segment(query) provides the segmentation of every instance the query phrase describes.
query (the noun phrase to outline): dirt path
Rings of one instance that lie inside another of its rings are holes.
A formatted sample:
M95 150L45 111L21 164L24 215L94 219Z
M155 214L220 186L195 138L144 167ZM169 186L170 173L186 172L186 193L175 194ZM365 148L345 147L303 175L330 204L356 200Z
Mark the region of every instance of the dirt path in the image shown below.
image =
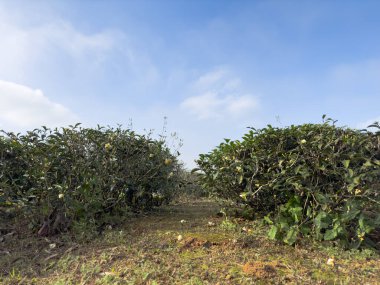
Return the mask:
M157 209L147 214L133 218L128 222L127 226L130 228L139 228L145 231L149 231L151 232L156 230L165 231L183 230L183 228L194 228L203 225L207 225L209 221L219 219L216 214L219 212L220 208L217 203L205 200L198 201L178 203L173 205L165 206Z

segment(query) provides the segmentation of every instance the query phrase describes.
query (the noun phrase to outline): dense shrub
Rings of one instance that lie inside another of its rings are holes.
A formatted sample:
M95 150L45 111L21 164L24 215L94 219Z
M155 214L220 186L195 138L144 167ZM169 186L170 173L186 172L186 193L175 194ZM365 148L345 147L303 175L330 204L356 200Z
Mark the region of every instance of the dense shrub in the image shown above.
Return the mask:
M197 173L192 173L192 172L185 169L183 169L180 174L181 180L182 181L181 186L181 195L178 199L196 199L207 198L209 194L198 182L199 178L199 174Z
M180 170L176 158L166 146L164 140L153 140L149 136L139 135L132 131L119 128L82 128L78 125L65 128L52 130L47 128L36 129L23 135L10 133L0 136L0 206L17 205L23 214L31 219L31 225L39 226L44 219L44 226L39 230L42 236L67 228L76 223L98 226L110 217L119 215L126 210L138 210L149 209L171 200L179 184L178 170Z
M370 242L368 235L380 222L380 197L379 193L380 183L380 133L361 131L337 127L329 119L322 124L307 124L282 128L275 128L269 125L261 130L252 129L239 141L226 140L208 154L201 154L197 162L203 175L201 179L203 186L214 195L241 203L264 216L266 221L272 225L268 235L274 239L279 239L289 244L294 244L299 236L311 236L320 240L340 240L348 245L359 246L363 240Z

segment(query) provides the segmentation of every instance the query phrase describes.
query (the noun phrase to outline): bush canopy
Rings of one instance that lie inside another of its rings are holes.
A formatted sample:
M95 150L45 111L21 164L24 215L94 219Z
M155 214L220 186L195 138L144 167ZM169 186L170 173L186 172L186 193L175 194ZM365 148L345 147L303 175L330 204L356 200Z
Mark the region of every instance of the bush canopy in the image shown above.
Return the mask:
M294 244L300 236L310 236L319 240L339 240L350 246L360 246L364 240L370 242L369 235L380 223L380 132L359 131L335 126L331 119L327 119L323 124L306 124L281 128L276 128L269 125L265 128L258 130L253 128L240 140L232 141L227 139L208 154L201 154L197 162L202 184L211 194L240 203L265 217L265 221L270 224L269 238L281 240L289 244ZM370 126L379 128L378 123Z

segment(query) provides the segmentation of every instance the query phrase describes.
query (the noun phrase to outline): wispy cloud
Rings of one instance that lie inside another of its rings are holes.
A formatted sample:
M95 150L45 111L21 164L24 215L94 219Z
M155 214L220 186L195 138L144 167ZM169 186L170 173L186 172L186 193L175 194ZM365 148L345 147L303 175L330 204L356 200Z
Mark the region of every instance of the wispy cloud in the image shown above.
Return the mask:
M52 101L44 95L42 91L37 89L33 89L29 87L11 82L4 81L0 80L0 98L1 102L0 107L0 127L8 129L9 128L21 129L39 127L43 125L52 126L62 126L74 123L78 121L77 116L63 105Z
M63 21L58 21L60 22L53 23L35 30L34 33L41 39L45 40L56 46L61 48L73 56L82 56L89 52L98 53L102 53L110 50L115 47L118 39L122 37L122 33L117 31L107 30L91 34L85 34L75 29L70 23Z
M98 62L104 59L105 54L115 49L119 41L123 39L123 35L120 31L114 30L103 30L91 33L85 33L78 30L69 22L59 18L45 22L29 26L22 25L6 10L0 6L0 33L1 37L0 54L0 76L2 77L23 79L22 74L26 73L41 63L46 63L53 57L57 55L61 56L68 56L76 60L83 58L91 59L91 62Z
M257 109L259 104L257 97L250 94L244 93L240 78L233 76L229 70L225 68L220 68L200 76L192 85L192 92L199 94L187 98L182 102L180 108L194 115L200 120L220 118L239 118L245 115L249 112Z
M93 82L94 78L100 83L110 79L123 78L117 83L117 88L128 88L129 92L144 94L152 92L161 78L160 71L147 51L141 47L146 45L146 41L142 42L139 38L132 33L117 27L102 27L85 31L78 26L76 22L70 21L58 12L52 11L50 16L40 21L34 21L30 26L20 19L22 11L7 7L0 2L0 79L18 82L33 82L39 83L48 78L50 85L56 84L60 88L68 80L67 76L74 76L73 81L80 77L82 81ZM75 91L79 90L83 87L89 89L88 85L79 86ZM25 19L29 19L33 15L28 15Z
M214 71L210 72L209 72L199 77L194 84L194 88L195 87L199 89L207 89L211 87L212 86L214 86L219 83L223 78L223 77L227 76L227 70L223 68L220 68Z
M217 93L208 92L198 96L193 96L186 99L181 103L181 108L188 111L197 116L198 119L202 119L219 118L226 117L230 118L231 116L235 117L244 115L248 111L256 109L258 105L257 99L249 95L240 95L222 96Z

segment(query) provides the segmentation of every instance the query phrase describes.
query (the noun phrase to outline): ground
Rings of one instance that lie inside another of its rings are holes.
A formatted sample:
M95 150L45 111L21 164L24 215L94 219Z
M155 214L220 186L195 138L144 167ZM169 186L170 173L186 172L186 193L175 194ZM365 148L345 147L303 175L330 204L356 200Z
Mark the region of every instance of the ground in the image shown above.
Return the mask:
M346 251L330 244L322 244L310 241L305 241L293 247L269 241L265 234L266 227L258 222L251 222L218 215L220 208L216 202L205 200L183 202L161 208L144 215L131 216L124 225L113 227L106 227L102 234L89 241L79 241L66 234L48 238L38 238L17 228L7 233L3 232L0 239L0 284L8 284L159 284L323 284L380 284L380 255L371 249Z

